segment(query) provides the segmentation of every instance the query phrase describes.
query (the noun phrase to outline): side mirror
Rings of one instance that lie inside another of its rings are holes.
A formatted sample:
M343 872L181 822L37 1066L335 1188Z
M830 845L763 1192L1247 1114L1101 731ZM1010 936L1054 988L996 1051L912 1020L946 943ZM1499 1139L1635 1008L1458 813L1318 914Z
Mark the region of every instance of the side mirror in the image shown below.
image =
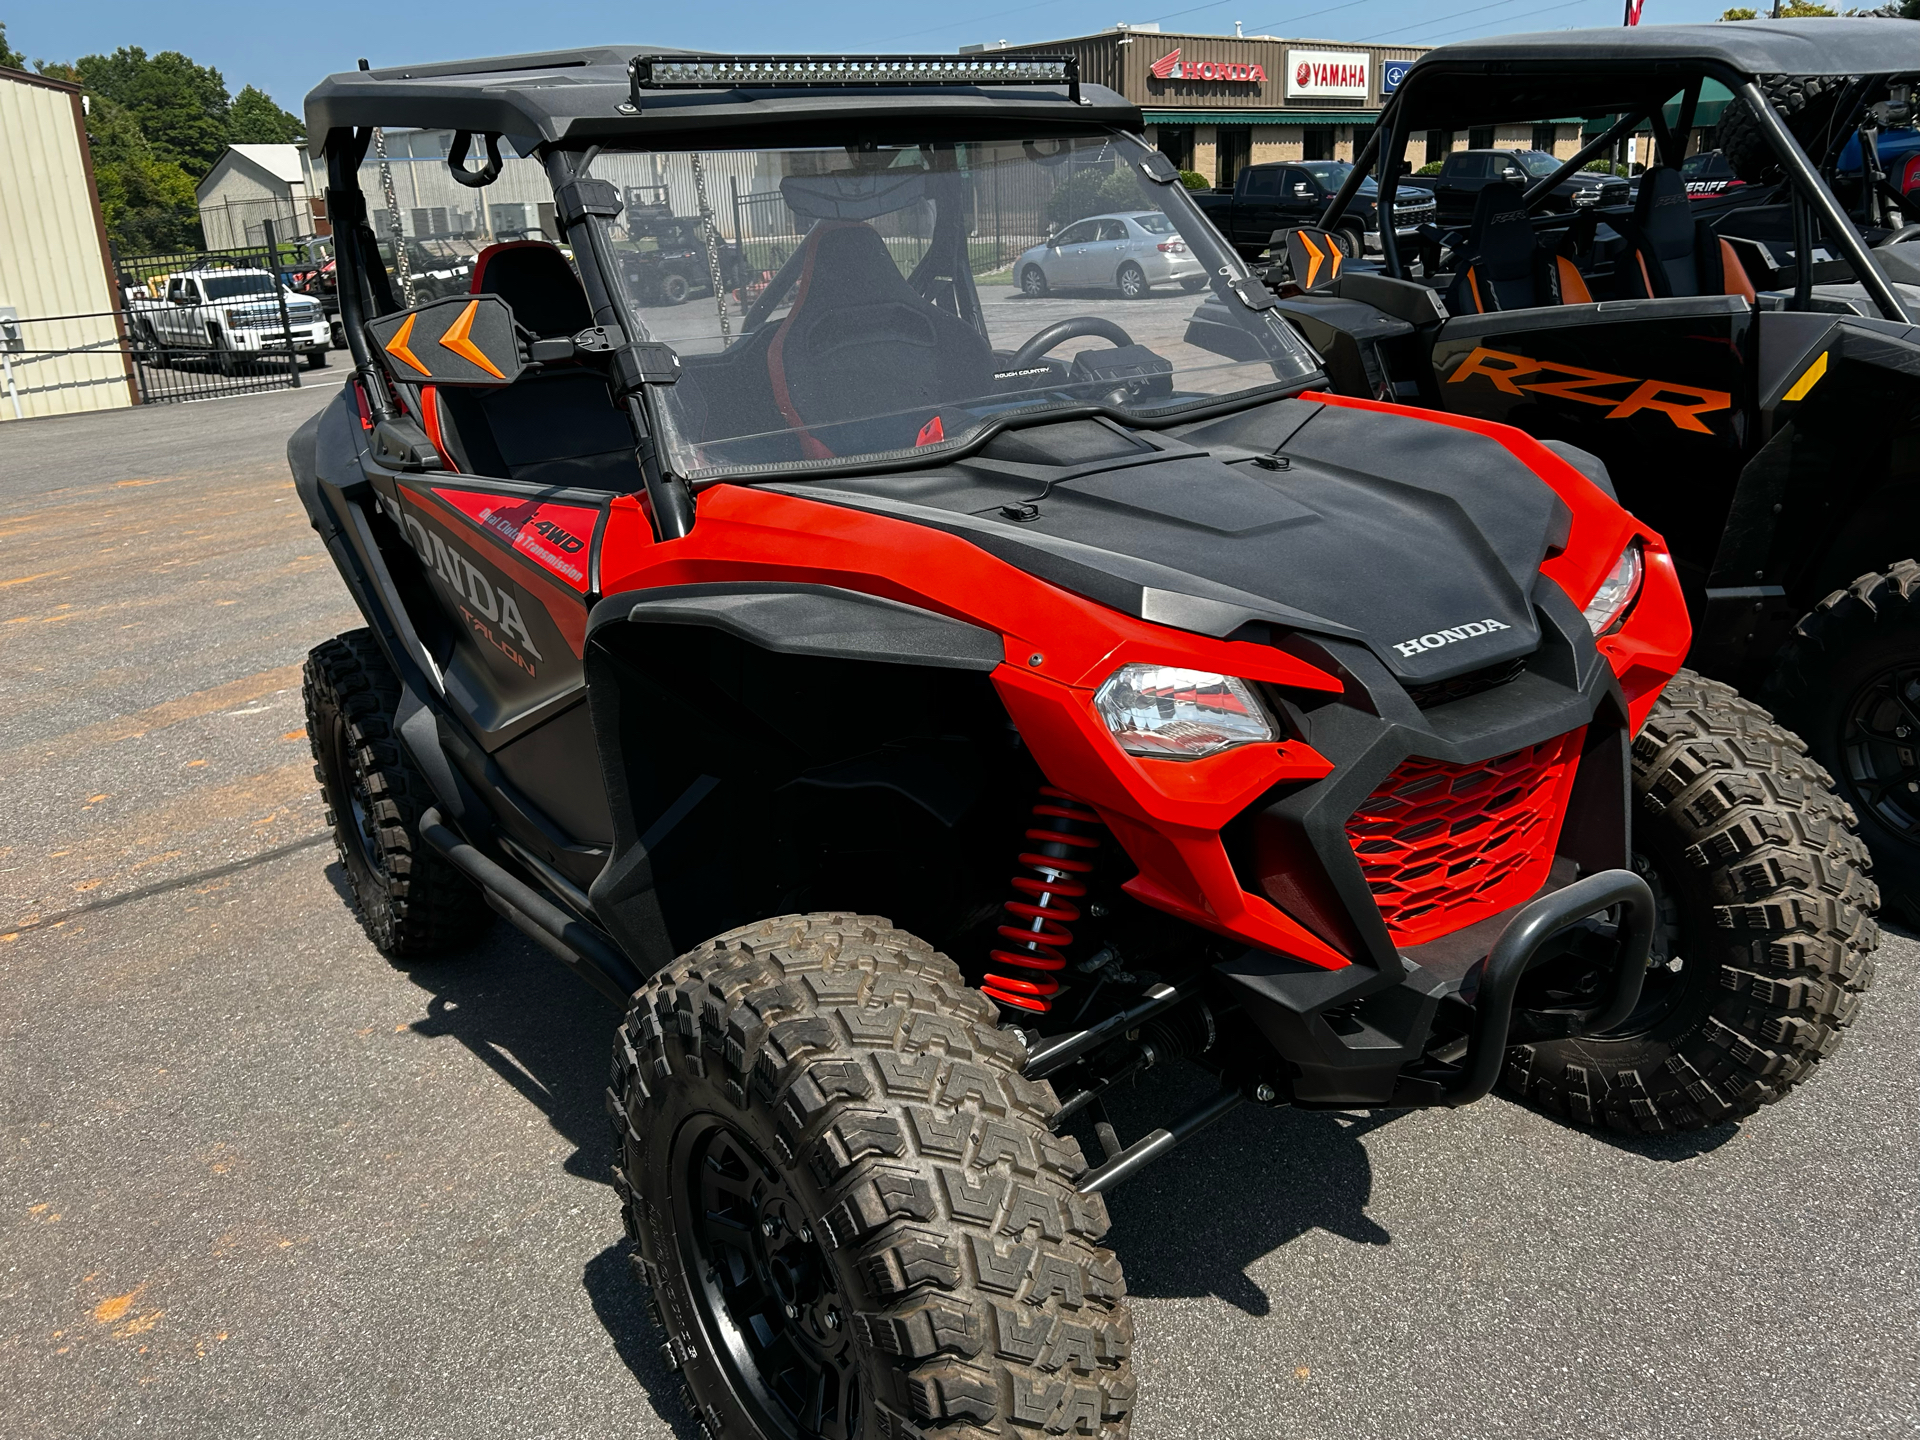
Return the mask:
M525 368L510 305L494 294L446 297L367 322L366 329L388 372L396 381L455 386L499 386L512 383Z

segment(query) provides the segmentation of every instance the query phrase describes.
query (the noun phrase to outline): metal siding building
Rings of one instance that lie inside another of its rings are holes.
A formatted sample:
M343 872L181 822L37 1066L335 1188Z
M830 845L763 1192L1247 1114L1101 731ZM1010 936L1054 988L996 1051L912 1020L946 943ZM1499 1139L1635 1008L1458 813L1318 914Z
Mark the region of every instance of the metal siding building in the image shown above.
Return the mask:
M263 221L273 220L279 240L297 240L325 233L314 198L320 189L311 183L304 144L232 144L195 189L206 247L211 251L265 244Z
M11 307L18 315L18 338L6 348L15 393L10 397L0 379L0 422L22 417L124 407L137 401L121 334L108 247L94 184L79 88L12 70L0 70L0 277L0 307Z

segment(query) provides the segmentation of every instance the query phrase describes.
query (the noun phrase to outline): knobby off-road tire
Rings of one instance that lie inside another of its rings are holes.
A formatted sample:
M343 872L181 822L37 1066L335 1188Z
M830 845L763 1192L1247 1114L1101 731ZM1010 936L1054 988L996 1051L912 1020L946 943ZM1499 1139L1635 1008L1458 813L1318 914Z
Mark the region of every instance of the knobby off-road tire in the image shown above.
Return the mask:
M1745 1116L1782 1097L1837 1046L1872 976L1877 894L1851 812L1799 739L1729 687L1683 670L1668 687L1633 743L1634 863L1653 887L1661 916L1641 1005L1625 1025L1607 1036L1514 1046L1502 1082L1509 1091L1577 1124L1649 1133L1702 1127Z
M1841 792L1859 814L1861 833L1871 851L1885 911L1909 922L1920 921L1920 564L1906 559L1884 572L1869 573L1823 599L1799 624L1778 658L1766 690L1775 712L1807 740L1811 754L1837 778Z
M1817 166L1824 146L1826 128L1831 124L1842 87L1840 80L1816 76L1760 76L1759 84L1790 131ZM1739 178L1752 184L1778 176L1783 170L1749 105L1738 95L1726 104L1713 135L1713 146L1721 151Z
M1077 1143L1047 1130L1056 1102L1049 1086L1021 1078L1022 1046L948 958L879 917L820 914L776 918L727 933L677 960L637 994L616 1042L608 1105L621 1152L614 1179L667 1362L683 1379L683 1399L711 1440L820 1435L952 1440L1067 1434L1123 1440L1132 1400L1131 1329L1119 1262L1096 1243L1109 1226L1103 1200L1073 1191L1085 1163ZM810 1415L820 1372L837 1400ZM782 1367L788 1367L798 1418L783 1400Z
M478 890L418 837L419 817L433 802L428 786L397 743L395 718L401 687L370 631L361 628L324 643L309 652L303 686L309 741L341 864L346 872L360 921L375 945L390 958L413 958L442 954L470 945L492 919Z

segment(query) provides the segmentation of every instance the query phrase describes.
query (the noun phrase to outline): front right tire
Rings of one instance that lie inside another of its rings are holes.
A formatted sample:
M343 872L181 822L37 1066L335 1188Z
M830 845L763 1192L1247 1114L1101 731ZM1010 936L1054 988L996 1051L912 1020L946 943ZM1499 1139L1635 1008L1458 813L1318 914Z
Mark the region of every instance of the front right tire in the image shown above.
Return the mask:
M925 1440L1070 1434L1124 1440L1132 1401L1131 1328L1118 1261L1097 1243L1109 1224L1102 1198L1074 1191L1085 1164L1077 1143L1048 1130L1056 1105L1050 1086L1021 1077L1024 1046L945 955L877 917L818 913L780 917L728 932L675 961L638 993L616 1041L608 1104L621 1154L615 1174L636 1266L696 1427L717 1440Z

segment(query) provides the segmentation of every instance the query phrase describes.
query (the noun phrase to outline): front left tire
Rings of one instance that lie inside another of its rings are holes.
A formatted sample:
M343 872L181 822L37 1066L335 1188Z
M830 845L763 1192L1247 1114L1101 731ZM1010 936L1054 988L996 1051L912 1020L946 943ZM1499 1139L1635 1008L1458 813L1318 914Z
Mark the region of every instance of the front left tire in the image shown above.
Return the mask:
M1514 1045L1501 1080L1507 1091L1575 1124L1641 1133L1694 1129L1739 1119L1784 1097L1838 1047L1872 978L1877 895L1850 809L1797 737L1731 688L1683 670L1667 687L1633 743L1633 864L1654 892L1659 917L1641 1001L1626 1023L1605 1035Z
M1044 298L1049 292L1049 283L1042 269L1036 264L1028 264L1021 273L1020 288L1025 295L1035 299Z
M696 1428L718 1440L906 1440L1069 1435L1125 1440L1133 1395L1131 1328L1118 1261L1097 1243L1109 1224L1102 1198L1074 1191L1085 1162L1076 1142L1048 1130L1056 1105L1050 1086L1020 1076L1025 1047L944 954L877 917L831 913L778 917L726 933L673 962L638 993L616 1040L608 1105L621 1155L614 1176L639 1275Z

